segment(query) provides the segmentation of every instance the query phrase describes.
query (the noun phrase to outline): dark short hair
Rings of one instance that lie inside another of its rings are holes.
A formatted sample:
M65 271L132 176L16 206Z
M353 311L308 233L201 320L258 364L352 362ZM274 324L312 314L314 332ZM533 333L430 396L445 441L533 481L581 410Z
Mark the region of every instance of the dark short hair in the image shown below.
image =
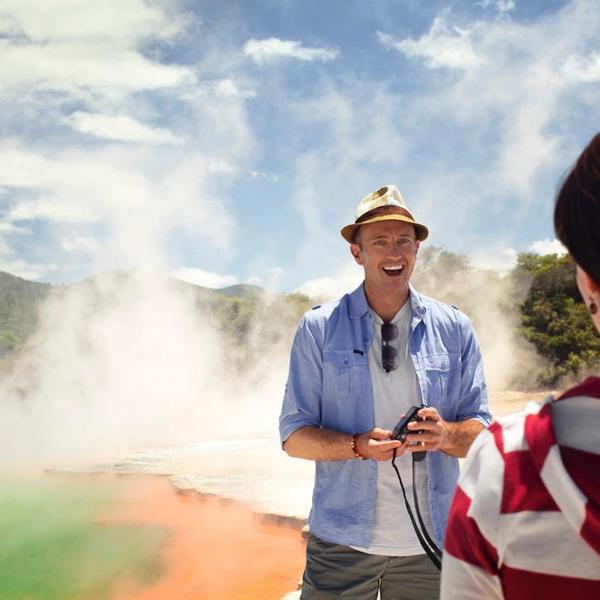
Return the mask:
M585 148L564 180L557 195L554 213L554 225L557 237L569 251L578 265L600 286L600 133L597 133Z

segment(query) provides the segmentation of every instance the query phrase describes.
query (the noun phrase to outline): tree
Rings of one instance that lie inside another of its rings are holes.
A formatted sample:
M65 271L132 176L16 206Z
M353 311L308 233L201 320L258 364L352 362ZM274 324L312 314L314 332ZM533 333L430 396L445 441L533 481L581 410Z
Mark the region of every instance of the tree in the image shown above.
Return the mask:
M600 339L578 291L575 275L575 263L570 256L547 255L543 256L527 253L519 255L517 265L513 273L517 286L527 279L532 279L528 294L521 305L522 329L524 336L533 343L538 353L549 360L549 365L542 374L540 383L554 385L561 377L573 378L578 372L595 368L600 364Z

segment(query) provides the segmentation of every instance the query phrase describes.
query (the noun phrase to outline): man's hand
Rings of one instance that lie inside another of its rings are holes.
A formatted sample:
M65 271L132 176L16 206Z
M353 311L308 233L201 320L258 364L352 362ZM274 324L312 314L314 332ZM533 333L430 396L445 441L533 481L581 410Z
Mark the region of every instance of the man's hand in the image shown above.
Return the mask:
M403 454L406 447L406 443L401 443L400 441L391 439L391 431L379 428L375 428L363 433L357 437L356 444L357 449L361 455L372 460L383 461L387 461L392 459L394 449L396 449L398 457Z
M451 456L464 457L475 438L485 427L480 421L473 419L457 422L445 421L434 407L427 407L419 410L418 415L423 421L412 422L408 424L408 430L415 432L406 435L406 450L411 452L439 450ZM415 433L420 430L423 433Z
M409 430L415 432L407 434L406 439L407 446L406 450L410 452L429 451L441 450L446 445L448 436L447 427L447 423L442 418L434 407L421 408L417 414L423 421L411 421L407 426ZM421 434L416 432L421 430Z

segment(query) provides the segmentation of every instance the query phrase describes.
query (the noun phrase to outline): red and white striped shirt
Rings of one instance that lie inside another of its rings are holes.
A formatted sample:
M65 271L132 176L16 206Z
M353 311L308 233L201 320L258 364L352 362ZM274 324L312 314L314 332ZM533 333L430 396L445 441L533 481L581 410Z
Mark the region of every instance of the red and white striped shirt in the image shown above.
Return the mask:
M551 400L495 422L476 439L467 457L452 504L446 535L442 572L441 599L492 599L499 598L535 600L600 599L600 378L590 378L555 400Z

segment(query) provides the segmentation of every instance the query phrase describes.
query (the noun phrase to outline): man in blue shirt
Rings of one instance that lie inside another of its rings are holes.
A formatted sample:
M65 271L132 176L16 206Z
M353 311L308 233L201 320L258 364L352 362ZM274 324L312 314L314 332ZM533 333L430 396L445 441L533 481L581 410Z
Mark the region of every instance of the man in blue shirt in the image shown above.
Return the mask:
M395 186L385 186L361 199L354 223L340 230L356 262L364 268L364 283L354 292L306 313L299 326L291 352L290 369L280 420L280 434L285 452L292 456L316 461L315 485L309 522L310 532L301 598L373 598L417 599L438 598L440 575L423 552L408 517L397 479L390 462L395 450L406 487L410 488L411 452L428 451L415 483L425 525L440 546L459 470L457 457L464 456L477 434L490 422L481 354L469 319L455 308L418 294L409 284L420 242L428 236L427 227L415 221ZM391 439L391 430L410 405L424 405L418 415L424 420L410 425L411 432L403 442Z

